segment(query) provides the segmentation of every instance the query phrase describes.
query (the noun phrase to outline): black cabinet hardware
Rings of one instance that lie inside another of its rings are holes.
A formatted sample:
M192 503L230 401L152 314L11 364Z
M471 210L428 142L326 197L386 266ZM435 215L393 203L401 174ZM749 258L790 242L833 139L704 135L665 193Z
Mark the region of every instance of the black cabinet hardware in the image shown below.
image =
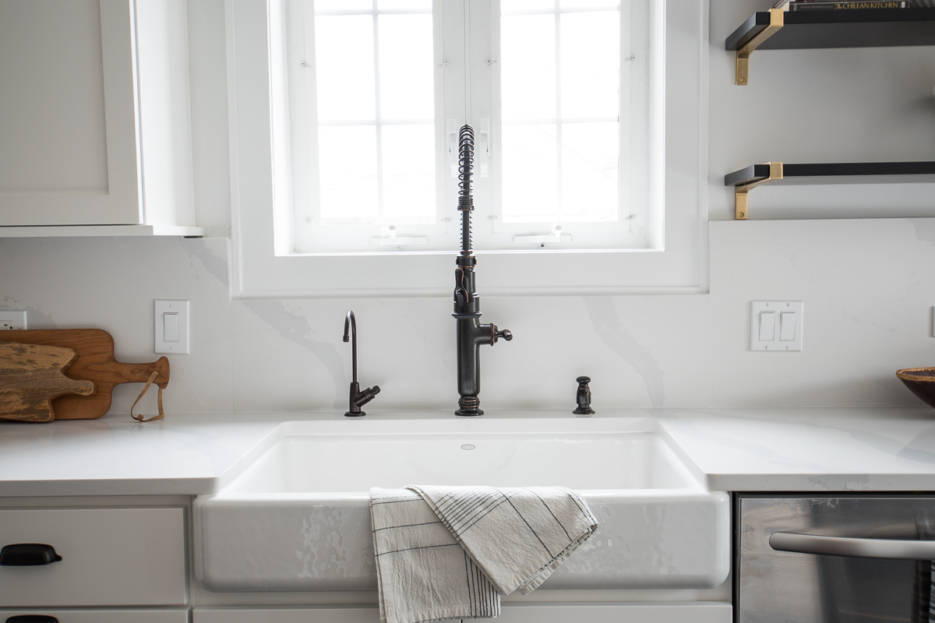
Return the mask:
M6 619L6 623L59 623L59 619L55 617L47 615L16 615Z
M63 560L51 545L43 544L28 543L24 544L12 544L4 546L0 551L0 566L37 566L50 564Z

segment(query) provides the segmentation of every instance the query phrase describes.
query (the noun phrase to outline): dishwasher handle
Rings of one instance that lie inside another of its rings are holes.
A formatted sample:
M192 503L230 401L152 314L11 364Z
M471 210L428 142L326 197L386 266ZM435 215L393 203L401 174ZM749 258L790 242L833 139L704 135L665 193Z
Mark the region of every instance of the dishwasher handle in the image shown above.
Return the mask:
M935 540L903 540L825 536L786 532L777 532L770 535L769 544L773 550L789 552L867 558L914 560L935 560Z

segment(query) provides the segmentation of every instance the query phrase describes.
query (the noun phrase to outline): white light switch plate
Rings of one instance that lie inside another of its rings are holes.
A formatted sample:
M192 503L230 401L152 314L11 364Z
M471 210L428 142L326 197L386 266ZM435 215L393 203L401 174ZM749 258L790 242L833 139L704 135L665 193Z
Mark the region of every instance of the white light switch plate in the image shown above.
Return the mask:
M167 354L190 354L189 307L189 301L169 300L155 300L155 352Z
M27 311L0 311L0 330L23 330L27 328Z
M751 320L750 347L752 351L782 352L803 351L803 335L804 301L769 301L767 302L751 302Z

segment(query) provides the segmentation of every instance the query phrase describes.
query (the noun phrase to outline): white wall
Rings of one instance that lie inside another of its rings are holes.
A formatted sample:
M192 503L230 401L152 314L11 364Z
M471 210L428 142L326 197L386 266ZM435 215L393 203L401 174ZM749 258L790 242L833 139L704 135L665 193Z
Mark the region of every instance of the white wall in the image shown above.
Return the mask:
M723 187L723 174L756 161L854 161L931 159L935 150L934 48L754 53L749 87L733 86L732 56L723 50L723 39L753 11L768 8L768 0L712 0L710 78L710 295L483 298L484 318L512 331L515 339L483 350L483 406L574 406L575 376L591 375L595 407L814 406L915 406L917 402L892 374L899 367L935 365L935 338L930 337L930 308L935 302L935 219L732 221L732 194ZM212 239L0 239L0 309L28 309L30 328L102 327L113 333L121 361L153 361L153 298L189 299L192 303L192 355L171 357L172 377L165 399L169 413L345 408L351 349L341 341L344 312L354 308L358 320L361 382L384 389L367 411L411 406L456 408L454 323L450 299L395 299L230 301L229 296L229 207L223 0L197 0L190 8L196 195L200 221ZM935 214L935 193L930 186L758 189L750 195L752 217L855 214ZM755 354L748 349L750 300L805 300L804 352ZM116 392L113 412L127 412L139 387L123 386Z

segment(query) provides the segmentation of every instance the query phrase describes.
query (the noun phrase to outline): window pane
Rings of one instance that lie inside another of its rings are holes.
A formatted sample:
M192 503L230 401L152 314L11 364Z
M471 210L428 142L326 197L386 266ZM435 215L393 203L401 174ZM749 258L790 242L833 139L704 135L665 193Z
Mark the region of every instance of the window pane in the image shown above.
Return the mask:
M379 10L422 10L431 11L432 7L432 0L379 0L377 5Z
M381 119L386 120L432 120L434 116L433 57L433 39L432 18L430 14L418 15L382 15L378 17L380 62L380 97Z
M501 13L505 14L515 12L538 10L549 10L554 8L555 4L555 0L501 0Z
M620 17L618 0L553 0L547 10L514 0L502 0L501 9L535 11L539 13L503 15L501 32L502 70L502 222L607 222L617 220L619 207Z
M371 120L375 117L373 37L373 17L365 16L316 16L316 65L319 121L329 121Z
M555 18L551 15L532 15L528 16L506 16L502 18L501 33L502 81L501 88L502 114L505 121L532 119L555 119L556 109Z
M604 117L617 118L619 108L619 11L607 12L591 12L562 14L561 19L561 70L562 114L563 118Z
M384 223L390 224L403 223L434 223L436 215L435 178L435 146L434 125L383 126L382 146L384 185Z
M503 218L505 222L525 222L552 218L558 214L557 190L556 125L516 125L503 127Z
M323 12L327 11L332 12L349 11L372 10L372 0L314 0L314 4L316 12Z
M367 9L368 15L316 15L316 67L319 138L317 148L321 184L320 193L321 223L330 225L400 223L432 224L436 222L433 26L430 0L380 0L376 13L368 0L367 7L335 4L326 5L334 12ZM425 12L393 14L381 14L378 9ZM379 57L373 58L375 44Z
M615 8L619 7L619 0L560 0L560 7L563 9L574 9L597 8Z
M563 125L562 178L563 215L570 221L617 221L618 165L618 151L619 140L617 123L579 123Z
M324 126L319 129L319 151L321 187L320 193L322 222L327 224L366 223L376 222L379 216L377 173L376 135L374 126Z

